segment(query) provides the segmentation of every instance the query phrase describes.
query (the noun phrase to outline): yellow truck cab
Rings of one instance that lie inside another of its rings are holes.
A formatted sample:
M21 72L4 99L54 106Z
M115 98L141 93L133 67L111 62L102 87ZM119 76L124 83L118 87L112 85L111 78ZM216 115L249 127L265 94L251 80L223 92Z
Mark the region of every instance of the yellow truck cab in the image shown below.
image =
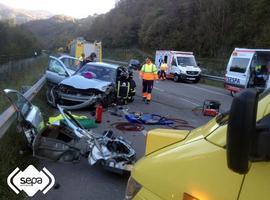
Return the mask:
M270 200L270 194L270 89L259 95L255 89L246 89L234 98L230 112L219 115L205 125L191 131L158 129L149 132L146 141L146 151L145 156L136 163L133 169L127 186L125 199L146 200L163 200L167 199L190 200Z

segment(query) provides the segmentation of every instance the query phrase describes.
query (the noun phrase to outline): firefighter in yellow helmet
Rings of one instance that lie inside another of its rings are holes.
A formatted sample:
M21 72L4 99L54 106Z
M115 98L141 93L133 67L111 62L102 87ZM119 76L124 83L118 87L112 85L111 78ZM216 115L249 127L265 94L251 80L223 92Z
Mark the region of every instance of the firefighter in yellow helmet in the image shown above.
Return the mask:
M143 88L143 99L148 105L150 101L151 101L152 97L151 93L153 88L154 83L155 82L153 81L158 79L157 70L157 66L152 63L150 58L147 58L145 63L142 67L140 71L140 77L142 78L143 82L142 84Z

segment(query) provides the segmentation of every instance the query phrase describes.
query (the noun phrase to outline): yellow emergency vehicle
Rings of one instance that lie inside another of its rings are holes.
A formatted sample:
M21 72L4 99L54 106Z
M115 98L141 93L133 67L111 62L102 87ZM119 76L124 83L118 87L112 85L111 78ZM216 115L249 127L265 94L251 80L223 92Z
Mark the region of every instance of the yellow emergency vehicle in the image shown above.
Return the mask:
M205 125L191 131L185 130L174 130L158 129L150 131L147 136L145 156L136 163L133 169L127 186L125 199L144 200L240 200L270 200L270 194L270 89L259 95L254 89L247 89L238 96L234 98L230 112L218 116Z
M70 51L70 55L76 57L76 58L80 58L82 54L84 54L86 58L92 54L90 53L95 53L97 56L97 60L98 62L102 62L102 44L101 42L97 42L91 43L85 40L84 38L80 37L79 37L70 42L68 46L69 46Z

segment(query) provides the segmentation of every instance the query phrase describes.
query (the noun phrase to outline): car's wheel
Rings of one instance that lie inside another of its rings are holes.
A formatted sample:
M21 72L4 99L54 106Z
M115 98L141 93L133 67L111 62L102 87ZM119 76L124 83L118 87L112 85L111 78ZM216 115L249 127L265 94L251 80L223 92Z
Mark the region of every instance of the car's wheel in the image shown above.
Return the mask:
M174 74L173 81L175 82L179 82L180 79L178 74Z

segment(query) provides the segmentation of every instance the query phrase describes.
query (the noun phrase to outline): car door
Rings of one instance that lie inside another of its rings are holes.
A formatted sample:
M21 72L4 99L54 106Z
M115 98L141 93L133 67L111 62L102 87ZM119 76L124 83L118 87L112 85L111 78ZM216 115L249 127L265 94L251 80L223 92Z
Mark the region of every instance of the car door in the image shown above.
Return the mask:
M15 90L7 89L5 89L4 92L8 99L17 111L18 121L25 136L29 146L31 146L36 135L43 130L45 126L44 123L42 115L38 107L35 106L25 98L22 94Z
M171 68L170 73L173 74L178 73L176 59L174 56L172 59L171 66Z
M28 143L28 146L32 148L34 157L56 161L62 161L67 162L76 161L80 159L82 149L87 149L87 145L86 141L81 141L74 131L80 128L75 125L69 128L69 123L66 123L59 126L45 126L40 110L25 98L22 94L15 90L5 89L4 92L9 100L12 104L16 110L18 115L18 121L20 125Z
M70 76L71 76L71 74L62 61L55 57L51 56L50 55L49 65L46 71L46 78L49 84L57 84L59 83L66 78Z
M71 74L72 74L79 69L82 65L82 61L79 59L74 57L68 56L63 56L59 58L59 59L64 65L67 71Z

